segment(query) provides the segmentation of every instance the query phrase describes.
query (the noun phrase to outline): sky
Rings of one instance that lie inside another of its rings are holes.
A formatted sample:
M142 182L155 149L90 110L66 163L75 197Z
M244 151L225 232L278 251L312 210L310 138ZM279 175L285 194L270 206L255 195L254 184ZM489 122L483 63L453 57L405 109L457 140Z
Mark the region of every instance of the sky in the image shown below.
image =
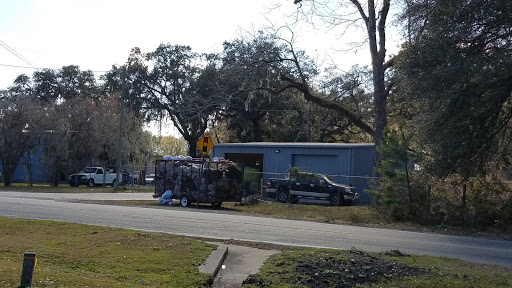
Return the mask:
M120 0L0 0L0 90L11 86L15 78L22 73L32 76L35 67L57 69L67 65L79 65L81 70L91 70L98 76L109 70L112 65L125 63L132 47L139 47L145 52L153 51L162 43L189 45L193 51L201 53L220 52L224 41L234 40L240 36L241 31L253 31L270 24L278 27L292 20L289 16L297 9L292 0L197 0L193 1L163 0L148 0L142 1ZM340 68L347 70L354 64L368 65L369 58L366 46L356 51L339 52L348 43L361 40L361 33L345 34L341 39L332 31L321 30L308 24L293 27L297 38L296 46L324 63L333 59Z

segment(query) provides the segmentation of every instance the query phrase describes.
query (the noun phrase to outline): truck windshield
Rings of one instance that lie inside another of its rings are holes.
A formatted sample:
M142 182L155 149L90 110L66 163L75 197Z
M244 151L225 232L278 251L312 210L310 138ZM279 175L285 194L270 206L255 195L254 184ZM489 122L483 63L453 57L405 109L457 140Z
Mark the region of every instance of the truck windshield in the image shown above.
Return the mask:
M96 168L87 167L83 169L82 172L83 173L94 173L96 172Z
M337 183L334 183L329 177L325 175L321 175L320 177L326 181L326 183L330 184L328 185L333 185Z

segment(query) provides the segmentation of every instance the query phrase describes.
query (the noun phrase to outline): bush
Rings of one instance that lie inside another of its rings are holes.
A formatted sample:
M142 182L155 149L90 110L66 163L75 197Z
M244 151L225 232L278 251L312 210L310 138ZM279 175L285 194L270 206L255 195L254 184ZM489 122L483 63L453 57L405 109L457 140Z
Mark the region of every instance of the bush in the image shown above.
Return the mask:
M472 222L472 226L479 229L484 229L495 226L502 226L501 229L512 224L512 218L511 214L512 210L512 199L511 194L503 183L499 182L476 182L468 198L468 208Z
M442 179L432 178L425 173L416 173L411 181L413 215L410 215L407 197L407 189L403 186L404 180L399 177L380 177L379 186L374 185L373 189L369 191L381 210L388 215L395 221L406 221L413 220L417 223L424 225L462 227L480 230L507 231L512 229L512 194L510 187L495 178L481 179L472 178L465 182L458 176L452 176ZM467 185L466 207L464 207L462 200L463 183Z

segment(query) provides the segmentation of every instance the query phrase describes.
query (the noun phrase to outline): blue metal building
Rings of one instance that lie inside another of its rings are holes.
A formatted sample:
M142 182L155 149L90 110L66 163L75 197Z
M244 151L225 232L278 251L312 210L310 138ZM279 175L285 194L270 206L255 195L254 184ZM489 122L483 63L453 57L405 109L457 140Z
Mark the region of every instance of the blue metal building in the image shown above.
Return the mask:
M361 196L360 202L367 203L371 201L370 196L363 191L369 188L369 178L374 176L374 144L361 143L349 144L327 143L277 143L264 142L260 143L229 143L215 144L211 157L223 157L230 160L244 163L247 167L251 167L262 173L263 183L267 182L268 178L276 178L283 177L290 167L295 167L309 171L328 175L333 181L355 187Z
M11 183L23 183L28 181L27 169L30 167L32 175L32 179L34 183L44 183L48 182L49 177L48 172L45 168L40 162L42 158L43 151L42 148L37 148L31 154L25 153L24 155L20 160L16 167L14 172L11 178ZM0 174L3 176L4 171L2 171L2 163L0 160ZM31 164L30 166L25 163L29 160ZM0 176L0 180L4 180Z

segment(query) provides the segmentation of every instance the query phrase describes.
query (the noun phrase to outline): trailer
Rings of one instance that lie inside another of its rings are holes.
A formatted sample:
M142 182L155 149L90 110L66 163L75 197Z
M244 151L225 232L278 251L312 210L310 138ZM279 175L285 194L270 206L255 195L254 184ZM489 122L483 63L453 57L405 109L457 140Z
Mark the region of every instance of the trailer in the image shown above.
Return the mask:
M154 198L161 197L166 190L171 190L173 194L171 198L180 200L180 204L185 207L193 203L210 203L214 206L220 207L223 202L241 202L243 195L243 165L220 158L208 159L193 159L189 157L165 156L163 160L156 160L155 167L155 176L154 180L155 188Z

